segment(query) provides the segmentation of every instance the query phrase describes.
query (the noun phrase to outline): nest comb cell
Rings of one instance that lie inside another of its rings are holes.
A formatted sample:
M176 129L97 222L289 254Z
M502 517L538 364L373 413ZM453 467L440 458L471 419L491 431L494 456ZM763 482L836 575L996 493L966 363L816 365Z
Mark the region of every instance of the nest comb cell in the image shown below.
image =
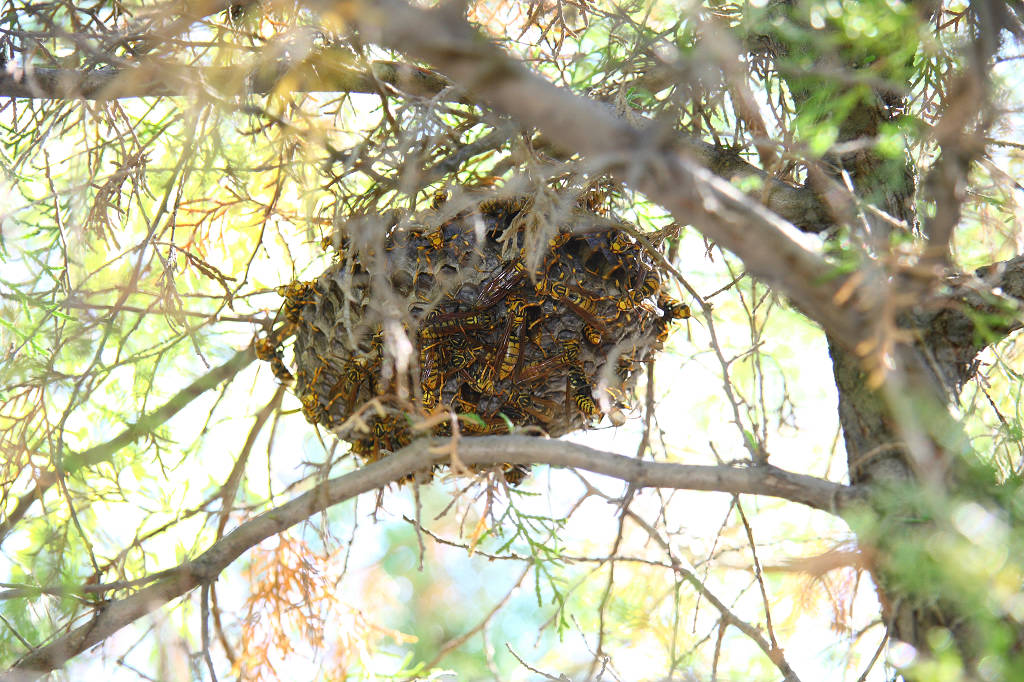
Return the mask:
M293 377L283 361L282 343L294 334L294 388L306 419L351 442L353 451L369 462L407 445L414 437L412 425L433 414L456 414L461 434L503 434L522 428L556 437L593 424L605 413L618 424L644 362L661 347L672 321L690 316L688 307L669 298L662 290L661 275L645 249L618 225L598 214L576 206L561 218L555 230L540 231L529 196L485 200L446 219L436 208L404 221L393 219L382 234L378 224L375 240L356 240L356 234L335 236L340 256L316 280L283 285L282 326L255 345L259 357L270 362L276 376L287 381ZM451 420L434 420L433 435L451 434Z

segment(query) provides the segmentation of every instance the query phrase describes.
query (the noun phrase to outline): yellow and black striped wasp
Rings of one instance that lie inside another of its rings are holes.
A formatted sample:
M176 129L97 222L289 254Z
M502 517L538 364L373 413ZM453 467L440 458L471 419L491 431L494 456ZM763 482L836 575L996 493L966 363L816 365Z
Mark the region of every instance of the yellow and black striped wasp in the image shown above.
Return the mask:
M443 378L438 365L439 355L436 349L436 343L428 345L422 342L419 352L420 377L422 396L422 407L429 412L435 408L440 400Z
M270 363L272 373L277 379L283 383L290 383L295 379L284 363L282 351L280 347L280 340L273 334L269 337L254 340L253 345L254 351L258 359L265 361Z
M327 411L331 412L336 401L343 400L343 415L349 415L354 408L359 389L364 382L371 379L371 373L364 358L355 358L346 362L342 370L340 377L331 388L328 393L328 403L326 407Z
M505 404L507 409L529 416L545 425L554 420L559 406L556 402L548 400L524 391L517 391L510 395Z
M577 407L586 417L590 418L601 413L594 400L590 384L584 372L578 367L572 367L567 374L567 392L569 397Z
M677 301L663 293L658 296L658 305L664 313L655 322L657 333L655 341L655 347L659 349L663 347L668 335L670 326L674 321L691 318L692 314L689 306L684 303Z
M481 287L474 305L478 309L486 309L493 306L518 286L526 278L528 271L521 258L517 258L508 263Z
M560 353L550 358L533 363L523 368L514 379L517 383L528 383L548 377L554 372L575 364L578 360L581 349L579 340L571 339L560 342L562 349Z
M324 360L313 372L309 380L305 382L305 371L300 368L299 375L300 382L304 384L303 393L299 396L302 407L302 412L307 421L313 424L330 424L330 415L326 406L321 402L316 389L321 376L329 366Z
M315 281L294 281L286 285L279 286L276 290L278 294L285 298L283 309L285 319L292 324L298 324L302 308L306 305L316 304L316 294Z
M447 373L456 372L468 368L476 361L478 356L483 350L483 346L477 344L472 346L468 337L461 335L456 335L446 340L446 359L445 368Z
M507 319L495 349L494 364L494 370L500 380L506 379L512 375L519 362L521 351L523 330L526 320L526 310L530 306L525 299L519 296L511 296L506 299L506 311Z
M472 310L468 311L445 313L434 312L427 316L419 332L421 340L435 341L447 336L491 329L497 324L497 316L487 311Z
M605 320L601 317L597 307L597 299L575 286L571 286L562 281L550 282L546 280L540 280L537 284L537 290L539 294L547 296L566 305L576 314L587 323L592 331L588 334L588 341L596 345L601 341L600 337L608 334L609 330Z
M623 312L634 309L641 306L642 302L654 296L659 293L661 286L661 281L657 274L652 271L647 273L644 277L639 287L628 292L618 300L617 305L618 309Z

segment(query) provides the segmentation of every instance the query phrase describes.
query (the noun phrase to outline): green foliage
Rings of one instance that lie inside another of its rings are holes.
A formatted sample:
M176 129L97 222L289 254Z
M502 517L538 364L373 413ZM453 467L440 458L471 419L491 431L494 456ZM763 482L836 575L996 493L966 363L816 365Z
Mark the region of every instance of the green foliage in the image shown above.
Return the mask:
M112 38L137 23L118 2L9 5L0 24L34 68L172 68L197 88L186 96L114 100L0 99L0 455L0 509L25 512L4 539L0 580L18 593L0 601L0 666L91 617L99 599L122 600L138 585L90 593L82 585L131 583L195 556L245 522L355 465L344 444L312 429L264 366L239 372L123 441L114 441L275 322L278 285L316 275L335 258L317 245L343 222L364 221L367 241L404 228L438 188L452 193L443 220L492 191L574 192L610 184L601 208L612 223L635 222L664 262L665 289L682 300L703 296L711 314L676 323L653 377L643 379L627 425L584 435L593 446L654 461L752 467L752 452L793 471L842 481L846 467L825 340L816 326L695 229L607 175L631 159L588 159L452 91L419 96L387 82L371 93L291 92L300 70L294 62L271 94L247 92L246 77L221 90L194 70L331 50L333 62L367 72L376 58L409 61L285 3L260 3L174 28L154 44ZM382 491L275 537L303 548L295 557L250 551L218 580L211 654L220 673L257 677L263 661L231 661L228 650L267 622L282 623L273 656L314 661L329 676L511 678L525 670L504 645L538 668L581 678L708 677L778 680L779 667L734 620L778 642L806 679L891 675L873 656L881 636L869 578L858 567L840 566L808 577L790 564L858 543L878 556L882 587L920 603L923 614L948 607L963 619L934 626L908 675L955 680L972 657L984 679L1023 679L1018 648L1024 527L1021 342L1011 337L990 350L956 406L959 432L938 434L936 413L909 411L957 460L953 496L903 483L875 490L872 511L849 516L855 534L823 512L743 495L750 525L739 520L731 496L663 489L637 491L600 476L538 470L518 489L490 481ZM919 191L939 151L936 134L954 76L963 71L970 12L953 5L935 22L922 21L913 3L884 0L784 2L476 3L472 16L533 70L658 135L691 137L758 169L728 179L754 201L767 203L772 180L802 191L820 171L842 186L826 209L841 224L806 243L832 266L824 283L852 282L864 272L913 273L925 246L913 220L935 216L934 199ZM1019 247L1019 145L1011 123L963 179L964 217L954 236L951 267L965 270L1013 255ZM135 664L158 677L175 637L200 661L199 594L189 594L154 635L141 623L137 651L117 642L80 660L108 671ZM1019 310L994 301L991 312L971 312L979 347L998 338ZM904 339L895 315L918 304L894 298L870 312L883 344ZM117 443L98 465L82 466L83 453ZM695 191L694 210L720 219L719 208ZM324 633L349 627L358 641L341 647ZM872 241L879 211L892 212L885 237ZM262 610L247 600L260 579L268 584ZM297 592L278 593L267 576L277 570ZM169 18L147 5L136 13L157 23ZM699 587L719 596L731 616L712 606ZM829 628L837 633L828 652L815 652ZM1008 100L1016 82L1010 75L998 97ZM70 470L62 481L43 485L60 468ZM484 426L483 415L467 414L466 424ZM908 216L892 208L903 193Z

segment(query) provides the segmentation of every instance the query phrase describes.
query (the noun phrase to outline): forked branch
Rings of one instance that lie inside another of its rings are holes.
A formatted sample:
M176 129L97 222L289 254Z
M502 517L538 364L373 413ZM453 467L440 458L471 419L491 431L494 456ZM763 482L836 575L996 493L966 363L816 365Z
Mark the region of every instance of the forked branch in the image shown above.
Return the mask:
M195 559L161 573L159 580L127 597L108 603L89 621L51 643L27 654L12 668L12 672L42 674L60 667L73 657L109 637L114 632L205 583L211 583L232 562L260 542L303 521L322 510L363 493L380 488L437 464L447 463L449 455L431 447L442 441L420 440L393 455L342 476L323 482L290 502L267 511L234 529ZM495 436L461 439L457 453L462 464L483 467L506 462L523 464L538 463L577 468L618 478L639 487L655 487L767 495L789 500L836 514L860 498L859 490L814 477L789 472L768 465L748 467L686 465L643 461L557 440L545 440L522 436Z

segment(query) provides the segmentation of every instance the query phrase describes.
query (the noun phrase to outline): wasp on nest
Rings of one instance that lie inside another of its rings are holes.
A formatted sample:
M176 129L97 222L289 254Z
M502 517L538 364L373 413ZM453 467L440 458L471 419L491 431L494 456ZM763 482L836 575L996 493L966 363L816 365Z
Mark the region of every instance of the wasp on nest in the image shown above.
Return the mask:
M257 353L282 381L292 379L280 353L283 342L294 333L295 390L307 420L337 433L365 460L373 461L410 443L416 432L413 425L439 436L452 434L451 420L439 416L455 413L461 434L499 434L527 428L556 437L593 424L605 414L617 426L644 361L662 345L672 321L689 317L689 308L664 294L660 273L646 250L627 231L580 202L558 221L558 231L543 233L530 196L488 199L442 220L443 197L435 197L434 208L403 224L394 215L376 243L353 245L355 234L336 234L332 240L340 255L316 280L281 286L283 326L256 344ZM515 483L526 475L519 467L506 467L506 477Z

